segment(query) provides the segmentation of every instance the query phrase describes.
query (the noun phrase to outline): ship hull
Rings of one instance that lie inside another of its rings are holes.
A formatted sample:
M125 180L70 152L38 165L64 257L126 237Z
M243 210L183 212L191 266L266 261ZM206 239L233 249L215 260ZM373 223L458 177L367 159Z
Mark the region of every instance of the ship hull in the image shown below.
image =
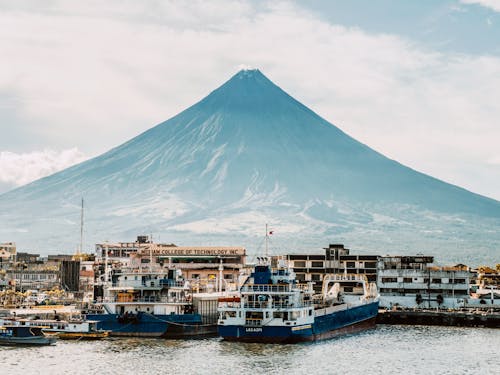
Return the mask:
M109 331L109 336L124 337L151 337L175 339L188 338L196 338L200 337L213 336L217 334L216 326L210 325L202 325L201 316L197 314L186 314L178 315L174 314L168 315L163 315L141 314L137 316L132 316L124 317L117 314L88 314L86 319L98 321L97 328L102 330Z
M217 337L218 333L217 324L185 324L169 323L167 330L162 337L169 339L199 339L213 337Z
M0 338L0 346L4 345L9 346L38 346L51 345L56 343L57 338L51 337L36 336L34 337L9 337L11 338L3 337Z
M300 326L268 326L252 327L240 325L230 326L219 325L219 334L224 340L242 342L269 343L294 343L307 342L328 339L347 334L358 332L375 327L378 310L378 302L368 304L354 307L349 309L315 317L314 323Z

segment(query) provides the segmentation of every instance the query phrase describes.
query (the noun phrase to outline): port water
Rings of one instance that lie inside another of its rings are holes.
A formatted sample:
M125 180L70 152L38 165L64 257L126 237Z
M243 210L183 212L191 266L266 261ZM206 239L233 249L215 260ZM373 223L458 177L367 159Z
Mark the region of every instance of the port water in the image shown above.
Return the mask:
M0 347L0 362L3 374L118 374L246 374L250 373L283 374L343 374L347 373L370 374L498 374L500 353L500 329L477 329L453 327L378 325L376 329L335 339L308 344L288 345L228 343L218 339L190 340L132 339L111 339L94 342L59 341L56 346L30 348L14 347Z

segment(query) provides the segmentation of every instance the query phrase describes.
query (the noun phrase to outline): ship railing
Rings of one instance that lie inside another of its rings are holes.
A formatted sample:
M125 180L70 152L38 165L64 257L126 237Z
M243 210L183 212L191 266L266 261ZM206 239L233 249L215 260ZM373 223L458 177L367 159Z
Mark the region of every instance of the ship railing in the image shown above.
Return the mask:
M274 302L269 304L266 300L262 302L246 302L244 305L245 308L262 308L283 309L300 308L312 306L312 302L311 301L307 301L296 303L278 303Z
M105 303L161 303L187 303L191 301L185 298L169 297L142 296L144 297L128 298L113 297L111 298L104 298L103 301Z
M245 323L246 326L261 326L262 324L262 319L254 318L246 318Z
M266 284L248 284L250 285L245 285L241 288L241 292L265 292L284 293L291 292L295 289L293 289L291 284L278 285Z
M362 282L367 280L365 275L355 274L326 274L324 278L325 279L329 278L328 279L328 280L333 282L338 281L355 281Z

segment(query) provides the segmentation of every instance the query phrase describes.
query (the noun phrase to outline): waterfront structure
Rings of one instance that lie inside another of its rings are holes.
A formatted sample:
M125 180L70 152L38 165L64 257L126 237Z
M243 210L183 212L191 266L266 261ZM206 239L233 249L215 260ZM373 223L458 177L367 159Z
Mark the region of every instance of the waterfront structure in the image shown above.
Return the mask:
M158 264L166 268L180 270L184 278L193 282L204 284L201 286L210 286L207 284L212 284L212 288L219 291L237 288L240 271L246 264L246 249L242 247L224 247L220 246L210 247L194 247L196 246L185 247L151 243L150 245L140 250L138 255L143 263L146 260Z
M368 282L376 282L377 278L377 265L378 255L354 254L350 254L350 250L342 244L330 244L328 247L324 248L325 254L291 254L284 256L288 263L295 273L298 281L305 282L313 281L315 291L321 290L322 286L322 282L325 274L335 274L344 273L365 276ZM342 285L343 291L347 293L354 292L357 283L346 283Z
M17 251L15 242L7 242L5 243L0 243L0 269L5 268L13 262L15 261Z
M22 292L28 290L49 290L55 287L60 287L60 271L58 267L47 267L43 265L34 265L30 266L22 265L19 267L15 267L8 270L6 274L7 279L11 280L11 285L14 285L17 290Z
M122 262L122 263L126 264L130 261L130 257L138 253L142 249L148 246L153 243L149 236L144 236L142 235L137 237L136 241L132 242L103 243L95 244L96 256L101 259L107 258L111 261L117 260ZM163 245L166 246L176 246L173 244L169 245Z
M44 262L40 259L40 254L37 254L25 252L17 252L16 257L16 262L20 263L31 264L40 264Z
M433 256L416 255L414 256L381 256L378 261L378 270L377 283L380 295L380 307L391 308L397 306L411 308L430 308L434 307L455 308L466 306L468 302L471 271L467 266L461 265L446 267L439 267L432 264L434 260Z
M480 266L477 270L473 270L474 274L474 283L470 289L471 299L467 302L470 304L479 305L483 307L492 307L493 304L495 308L500 308L500 264L498 264L495 269L485 266Z
M329 274L323 275L322 294L315 294L312 282L300 284L291 269L279 264L274 270L266 258L260 258L252 273L241 287L239 297L220 298L220 314L218 323L220 336L229 341L291 343L331 338L344 333L354 332L374 326L378 310L378 298L375 284L369 284L364 276L359 275ZM356 298L346 296L340 292L342 282L361 284L364 293Z

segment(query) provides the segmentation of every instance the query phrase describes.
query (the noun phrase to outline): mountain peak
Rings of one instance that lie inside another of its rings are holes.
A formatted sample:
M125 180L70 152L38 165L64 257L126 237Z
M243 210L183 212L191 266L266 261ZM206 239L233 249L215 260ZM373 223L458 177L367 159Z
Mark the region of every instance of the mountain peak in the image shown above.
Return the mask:
M244 79L257 79L255 78L265 77L259 69L255 68L242 68L237 74L233 76L233 78Z
M257 85L261 86L264 85L268 85L276 87L274 83L267 78L259 69L253 68L244 68L239 71L225 83L221 88L229 84L230 86L237 85L239 89L243 85Z
M233 110L255 111L257 108L262 109L275 105L279 101L288 101L292 98L269 79L258 69L242 69L233 76L221 86L214 91L201 102L214 107L229 107Z

